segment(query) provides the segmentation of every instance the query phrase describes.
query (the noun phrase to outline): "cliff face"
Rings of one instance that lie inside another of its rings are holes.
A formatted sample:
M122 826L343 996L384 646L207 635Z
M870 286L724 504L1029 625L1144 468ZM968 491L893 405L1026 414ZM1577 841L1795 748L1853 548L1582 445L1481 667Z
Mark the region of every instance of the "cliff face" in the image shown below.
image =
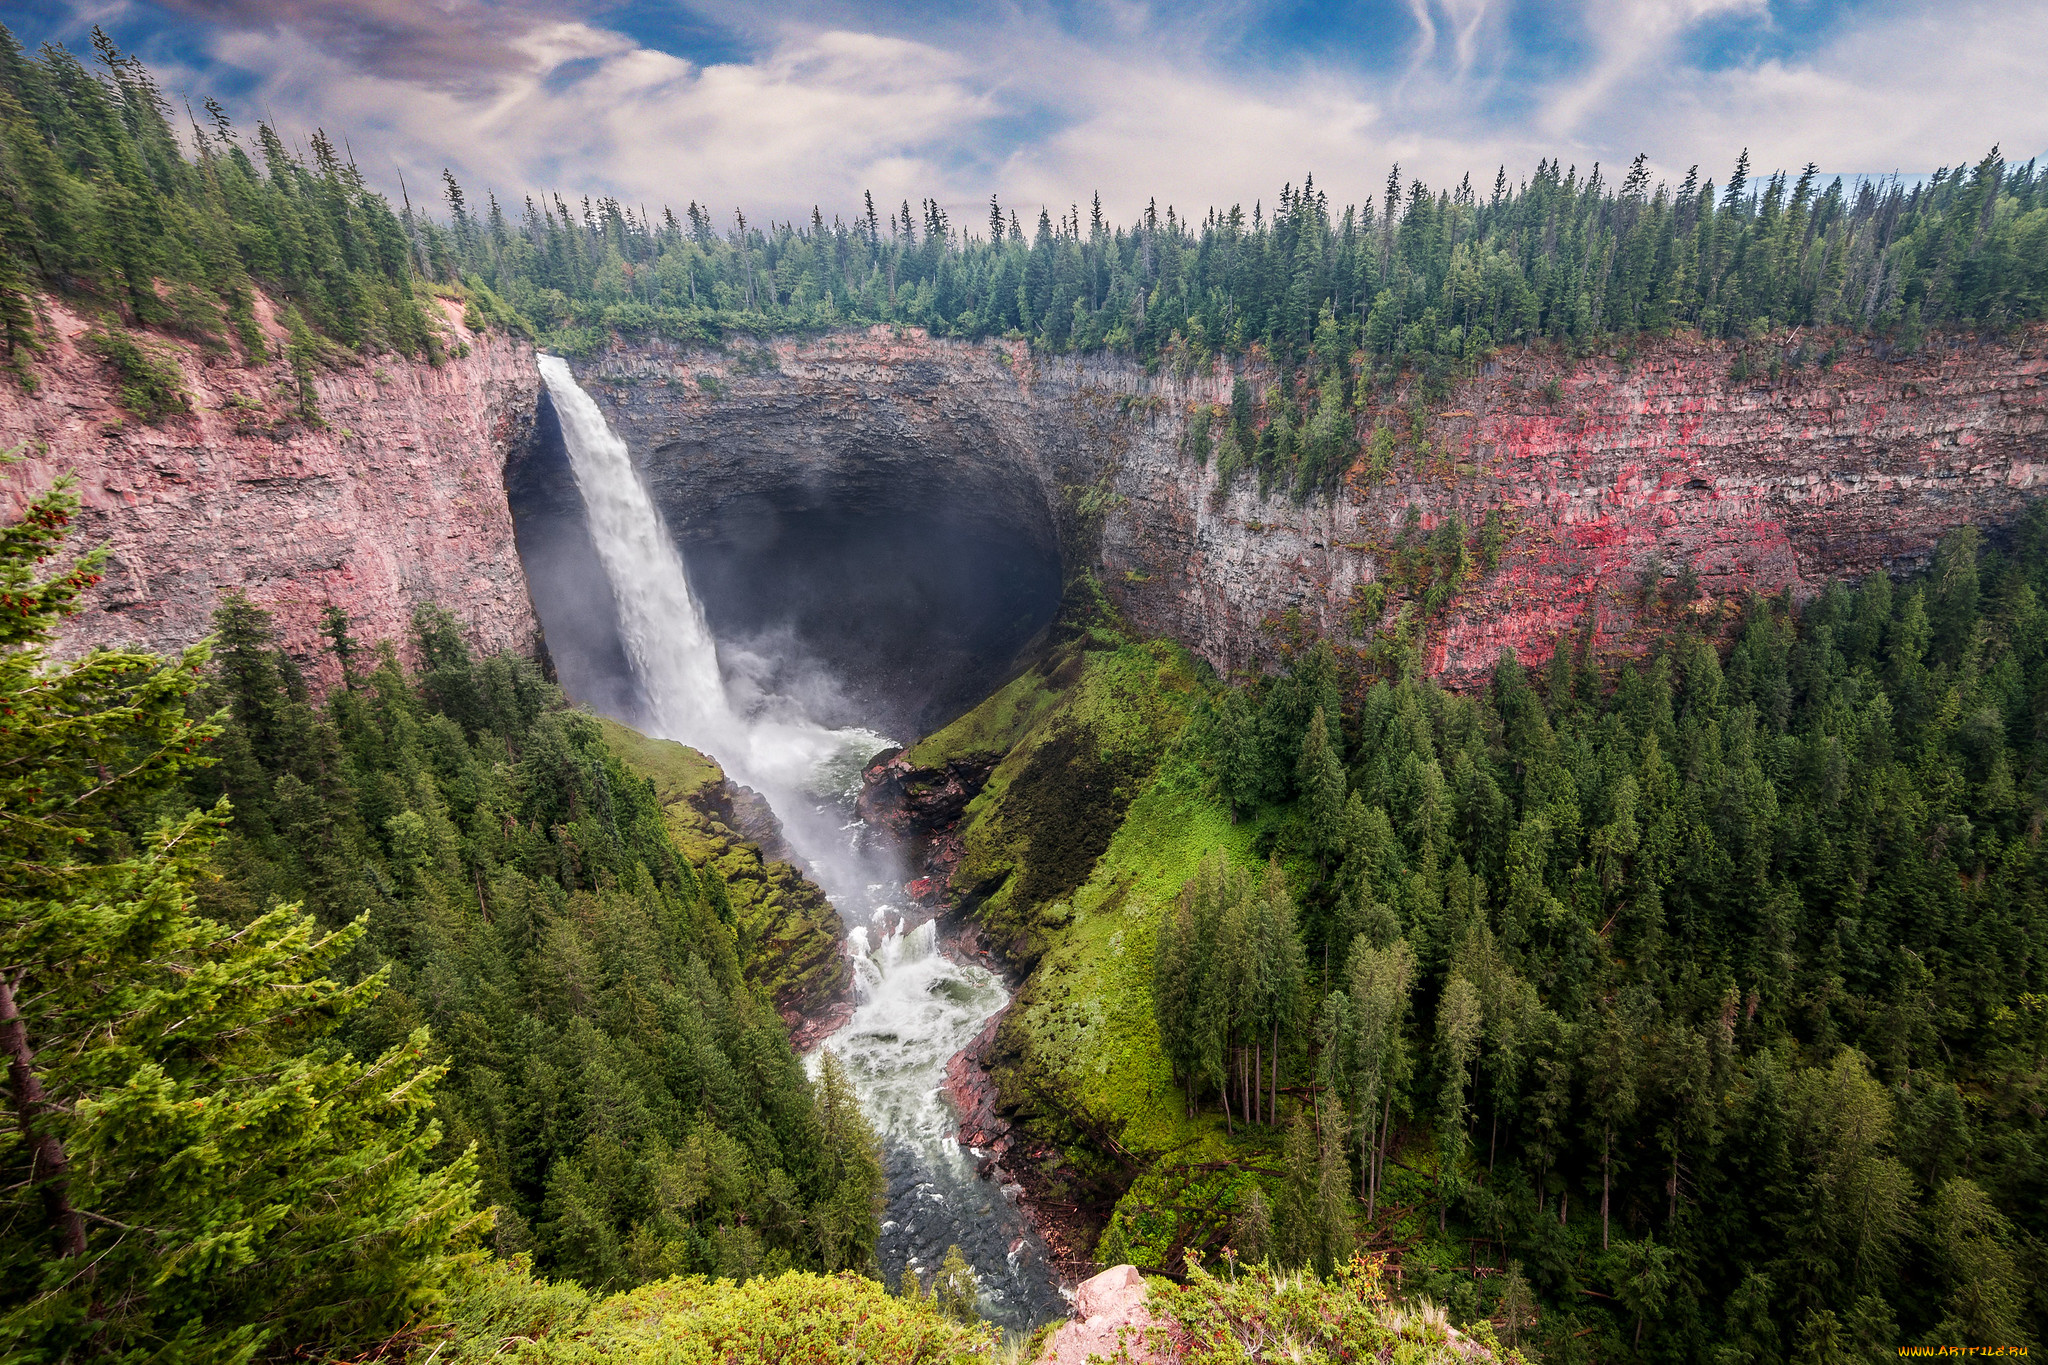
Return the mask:
M1750 590L1811 595L1832 581L1922 567L1947 531L1971 523L1995 535L2018 517L2048 476L2048 405L2042 390L2044 332L2019 339L1932 344L1918 356L1888 357L1855 343L1828 372L1810 364L1773 382L1731 380L1732 351L1722 345L1677 339L1574 365L1546 353L1507 352L1430 412L1418 434L1404 408L1384 414L1403 439L1388 477L1375 485L1355 466L1342 496L1328 509L1260 499L1247 478L1226 496L1152 442L1118 478L1133 506L1110 522L1102 551L1112 590L1139 624L1184 639L1220 665L1270 656L1274 626L1293 610L1316 632L1356 643L1358 587L1387 576L1409 506L1419 509L1424 532L1454 513L1473 529L1495 508L1512 528L1496 571L1475 573L1423 636L1429 669L1455 683L1486 677L1504 647L1528 661L1546 657L1558 635L1595 621L1598 648L1625 656L1670 613L1723 611ZM1647 569L1663 571L1662 590L1646 604L1638 591ZM1690 601L1680 588L1686 568L1698 579Z
M318 631L329 603L348 611L359 639L404 641L414 607L431 600L456 614L480 651L532 650L538 629L516 550L501 477L505 457L531 422L538 385L530 347L498 335L470 335L450 308L449 333L470 352L439 367L393 357L322 373L315 386L325 430L310 430L287 417L295 398L282 360L255 369L167 338L145 343L178 360L195 413L147 426L120 411L112 368L79 346L91 322L62 304L46 304L52 344L34 363L38 392L0 380L0 447L24 444L23 459L0 472L9 515L62 474L76 475L83 507L71 544L110 546L107 577L63 634L65 650L132 644L169 651L204 636L220 595L237 588L274 613L283 642L321 686L339 677ZM285 336L259 298L259 316L281 356Z
M1421 635L1429 665L1453 684L1483 679L1504 647L1533 662L1592 614L1602 649L1625 654L1661 615L1718 610L1751 589L1809 594L1835 579L1920 566L1951 527L2009 525L2048 474L2045 331L1999 340L1938 341L1905 358L1851 340L1829 371L1810 363L1773 381L1730 379L1734 350L1683 338L1640 345L1630 357L1569 361L1550 352L1506 351L1415 423L1405 389L1376 414L1401 437L1377 481L1359 460L1336 500L1298 506L1282 491L1262 498L1250 471L1226 489L1184 449L1188 416L1230 398L1228 373L1154 374L1115 359L1034 357L1019 344L945 342L880 327L869 332L717 352L643 343L619 347L578 367L641 462L671 524L686 541L732 539L733 530L823 507L868 509L879 537L913 505L942 506L971 525L1057 553L1070 569L1089 562L1135 626L1179 639L1226 671L1270 663L1291 623L1355 647L1395 621L1405 600L1392 569L1411 505L1425 534L1454 512L1474 531L1492 509L1511 531L1494 570L1474 570ZM1635 587L1653 563L1667 580L1646 608ZM1372 582L1397 589L1371 613ZM915 538L899 538L898 554L919 555ZM1688 567L1698 592L1680 601Z
M2008 525L2048 474L2047 329L1999 340L1937 342L1906 358L1852 342L1828 372L1810 364L1772 382L1731 380L1729 347L1683 339L1644 344L1625 360L1509 351L1426 411L1397 391L1375 415L1401 436L1377 480L1356 464L1334 502L1261 496L1249 471L1227 489L1185 449L1189 415L1229 399L1230 374L1154 372L1110 357L1035 357L1022 344L949 342L882 329L713 351L631 342L578 364L581 376L634 450L715 611L723 600L743 626L788 603L823 655L851 638L900 666L873 681L876 696L916 695L904 726L924 729L987 694L1009 656L1051 612L1059 570L1091 565L1135 626L1178 638L1226 671L1271 663L1290 624L1361 647L1411 599L1392 572L1409 508L1425 533L1454 512L1473 528L1492 510L1512 529L1496 569L1473 573L1420 634L1431 667L1454 683L1483 678L1503 647L1534 660L1591 615L1603 648L1624 653L1665 613L1714 611L1750 588L1811 593L1832 579L1919 566L1950 527ZM122 416L110 366L79 348L88 319L52 303L50 352L34 362L38 393L0 382L0 443L26 446L0 474L11 512L61 473L76 472L85 506L76 545L110 544L109 578L66 634L67 648L132 642L167 650L201 637L221 593L236 588L275 612L286 643L322 681L332 681L318 622L328 603L349 611L360 638L402 640L413 608L431 600L456 613L480 650L532 648L537 629L505 491L532 462L538 384L529 347L447 323L469 354L439 367L393 360L321 373L322 431L289 421L290 377L282 362L251 370L182 342L151 342L177 357L197 411L150 426ZM1654 611L1640 606L1635 586L1654 562L1668 575ZM533 560L538 577L571 582L574 566ZM574 489L560 477L530 481L558 502ZM976 616L981 623L941 636L930 625ZM1373 618L1371 582L1395 587Z

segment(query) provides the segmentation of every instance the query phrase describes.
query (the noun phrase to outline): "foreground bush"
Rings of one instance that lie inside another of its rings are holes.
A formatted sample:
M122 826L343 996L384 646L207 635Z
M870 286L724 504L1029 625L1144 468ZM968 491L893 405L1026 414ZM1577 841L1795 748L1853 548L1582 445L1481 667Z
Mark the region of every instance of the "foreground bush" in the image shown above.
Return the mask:
M794 1272L740 1283L694 1277L669 1279L594 1303L578 1288L529 1280L521 1263L488 1266L460 1305L456 1341L439 1355L442 1362L484 1360L515 1353L520 1362L660 1362L664 1365L910 1365L958 1365L995 1360L1000 1334L994 1327L963 1324L944 1315L936 1301L891 1297L879 1282L848 1273L830 1276Z
M1211 1275L1195 1265L1185 1286L1154 1281L1148 1305L1155 1322L1155 1349L1171 1344L1172 1358L1184 1365L1218 1365L1256 1359L1283 1360L1305 1365L1374 1358L1418 1365L1490 1359L1521 1362L1522 1355L1500 1345L1486 1322L1463 1330L1451 1328L1443 1311L1426 1303L1394 1304L1383 1287L1381 1259L1356 1257L1325 1281L1308 1272L1275 1272L1262 1266L1239 1269L1226 1276Z

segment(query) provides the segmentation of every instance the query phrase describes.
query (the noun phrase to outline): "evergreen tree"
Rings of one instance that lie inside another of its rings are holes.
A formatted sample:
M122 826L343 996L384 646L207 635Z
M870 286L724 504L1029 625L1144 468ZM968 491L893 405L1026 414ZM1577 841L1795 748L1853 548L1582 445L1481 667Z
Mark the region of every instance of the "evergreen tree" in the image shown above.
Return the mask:
M387 985L381 972L344 985L330 974L365 932L361 922L328 933L287 905L234 929L194 913L193 888L227 819L226 807L164 820L134 842L125 821L164 796L216 729L185 714L206 654L200 647L171 663L147 655L100 652L57 666L46 655L56 624L97 577L97 552L40 581L34 567L59 547L77 500L61 486L33 502L25 519L0 534L0 585L17 608L0 627L0 692L8 718L0 853L10 872L0 916L0 1040L9 1055L8 1236L0 1241L0 1336L25 1358L107 1357L146 1350L157 1360L232 1361L292 1354L303 1346L364 1350L420 1323L446 1290L452 1249L481 1227L472 1155L434 1167L441 1130L429 1117L442 1066L430 1062L423 1030L362 1061L320 1044Z
M1346 782L1344 771L1330 740L1330 728L1322 705L1317 705L1305 730L1296 777L1304 805L1310 851L1326 868L1346 851Z

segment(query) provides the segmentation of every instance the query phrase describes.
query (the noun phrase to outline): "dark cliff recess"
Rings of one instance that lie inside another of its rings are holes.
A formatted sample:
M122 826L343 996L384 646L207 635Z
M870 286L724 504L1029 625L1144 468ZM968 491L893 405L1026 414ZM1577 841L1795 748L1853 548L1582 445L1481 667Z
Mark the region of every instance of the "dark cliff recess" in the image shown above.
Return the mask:
M628 442L682 551L728 671L742 692L750 685L801 698L809 715L831 724L862 723L904 736L927 733L971 707L1001 682L1058 610L1063 575L1060 535L1039 474L1006 457L996 434L974 419L907 411L900 393L772 393L752 402L696 403L679 412L677 382L612 383L585 376L615 430ZM536 600L564 686L599 706L629 715L634 701L608 590L582 522L582 507L551 410L543 410L532 445L508 469L507 484ZM934 365L928 388L943 391L947 377Z

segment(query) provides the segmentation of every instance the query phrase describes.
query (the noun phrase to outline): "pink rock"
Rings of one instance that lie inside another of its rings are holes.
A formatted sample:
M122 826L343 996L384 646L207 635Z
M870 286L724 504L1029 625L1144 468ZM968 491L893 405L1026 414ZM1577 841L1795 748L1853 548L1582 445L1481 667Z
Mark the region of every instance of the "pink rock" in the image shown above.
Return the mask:
M1148 1290L1137 1268L1126 1263L1102 1272L1080 1285L1075 1296L1075 1317L1058 1329L1045 1343L1037 1365L1085 1365L1091 1355L1111 1360L1121 1347L1135 1365L1167 1365L1173 1355L1156 1352L1147 1341L1147 1333L1155 1324L1146 1305Z
M1085 1321L1109 1313L1125 1310L1143 1303L1148 1294L1141 1273L1132 1265L1124 1264L1104 1271L1084 1282L1077 1290L1075 1304L1077 1315Z
M538 630L516 549L502 475L507 452L532 420L539 386L532 350L524 341L462 330L459 310L443 304L449 327L471 350L439 367L387 354L358 369L321 372L315 384L325 428L308 428L289 417L282 331L270 328L276 361L250 369L154 334L145 343L177 361L195 411L149 427L120 411L111 369L78 344L91 322L60 299L41 302L52 325L46 352L33 362L40 389L33 396L11 381L0 385L0 449L22 445L22 458L0 470L0 518L10 519L60 475L76 475L83 505L69 543L73 551L104 543L110 551L106 577L62 629L59 654L130 644L171 652L210 633L212 612L224 594L238 590L274 614L281 641L321 692L340 680L320 629L328 604L347 610L359 641L392 640L405 653L413 608L432 601L456 615L477 652L531 652Z

